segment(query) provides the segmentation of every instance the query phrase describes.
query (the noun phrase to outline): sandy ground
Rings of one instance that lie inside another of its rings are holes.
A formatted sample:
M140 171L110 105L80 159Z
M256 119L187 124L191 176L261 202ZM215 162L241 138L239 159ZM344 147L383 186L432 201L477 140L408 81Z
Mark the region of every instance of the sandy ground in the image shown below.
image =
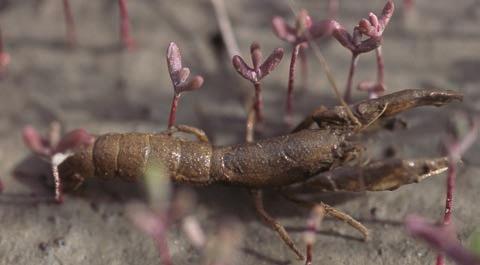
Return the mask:
M125 215L125 205L132 200L143 200L143 190L138 184L93 181L77 194L67 196L64 204L56 205L44 202L53 192L45 184L46 164L30 157L21 140L20 129L28 123L44 131L52 120L59 120L68 129L83 127L94 133L137 131L160 131L165 128L172 93L164 56L169 41L176 40L192 73L205 75L205 87L185 96L180 103L178 122L203 128L216 145L243 142L245 115L243 100L253 89L231 71L229 60L211 44L217 28L210 1L128 1L134 37L138 45L137 52L123 53L118 46L118 18L116 1L70 1L77 24L78 46L74 51L65 47L61 1L0 1L0 22L4 35L6 47L12 58L7 75L0 83L2 94L0 105L0 176L6 187L0 199L0 264L159 264L159 259L153 241L132 225ZM465 101L442 109L423 108L402 115L409 123L409 129L401 132L382 132L371 136L366 144L377 153L392 144L400 157L418 157L438 154L439 143L444 133L445 121L457 110L477 111L480 80L480 5L477 1L419 0L416 9L408 18L402 12L401 1L397 1L398 8L385 34L386 83L391 91L422 86L453 88L466 93ZM372 239L365 243L356 231L337 221L326 219L319 233L314 252L314 261L325 264L431 264L436 253L404 234L402 222L406 213L418 213L433 220L440 219L443 207L445 174L429 180L394 191L353 195L329 195L321 198L360 220L371 229ZM243 225L245 238L240 247L238 264L300 264L271 230L264 226L255 215L246 190L223 187L194 188L197 199L194 213L207 234L214 234L218 224L228 216L238 219ZM275 14L293 17L286 1L226 1L241 51L246 55L251 41L257 40L267 52L275 47L290 47L276 39L270 29L270 20ZM478 200L480 149L477 143L467 154L459 176L454 219L460 239L464 242L479 223L480 209L474 202ZM266 123L261 138L286 132L282 122L288 63L285 59L276 71L264 80ZM319 104L335 105L335 100L316 61L310 56L311 73L307 91L297 96L295 117L298 120ZM303 249L302 233L308 212L272 194L265 203L269 210L285 227ZM199 264L202 254L190 244L177 225L169 232L169 243L174 264ZM341 1L339 20L349 29L370 11L379 12L384 1L350 1ZM319 43L338 82L344 85L350 53L334 41ZM375 59L372 53L360 57L360 68L355 80L374 79ZM326 1L299 1L297 6L307 8L315 19L326 17ZM364 94L357 93L355 98L363 98Z

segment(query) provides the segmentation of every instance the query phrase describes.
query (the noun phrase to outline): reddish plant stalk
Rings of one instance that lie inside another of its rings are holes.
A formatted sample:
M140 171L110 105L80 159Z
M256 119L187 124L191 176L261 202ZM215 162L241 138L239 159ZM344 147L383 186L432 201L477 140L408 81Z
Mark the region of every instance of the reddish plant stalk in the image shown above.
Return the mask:
M133 50L135 47L135 43L133 39L130 34L130 23L127 9L125 0L118 0L121 21L120 24L120 32L123 45L127 50Z
M76 34L75 25L74 21L69 2L69 0L63 0L63 7L65 20L66 26L66 32L68 45L73 48L76 44Z
M171 128L175 123L176 118L176 114L178 103L179 102L180 94L174 93L174 95L172 101L171 108L169 116L168 128Z
M2 181L0 179L0 193L3 192L4 188L4 185Z
M350 66L349 73L347 81L346 88L344 96L344 100L348 103L352 102L351 101L351 92L355 70L358 60L358 53L352 53L352 56Z
M292 52L289 71L289 78L288 82L287 99L286 108L287 116L286 114L287 123L291 124L291 120L293 111L293 96L294 80L295 76L296 60L298 56L300 50L301 44L295 44Z
M255 92L255 98L254 107L257 121L260 122L263 120L263 98L261 92L261 87L259 82L255 83L254 82Z
M451 158L450 157L450 162L447 173L447 191L446 198L444 215L442 225L446 226L451 224L452 213L453 209L453 195L455 190L456 184L456 162ZM443 254L439 253L436 260L436 265L444 265L445 263L445 259Z
M302 45L299 51L300 64L301 70L301 83L302 81L300 88L301 86L302 91L306 91L307 88L308 72L307 56L306 51L307 47L306 47L303 45Z
M379 85L384 86L384 63L382 53L382 47L381 45L376 49L377 63L377 81Z

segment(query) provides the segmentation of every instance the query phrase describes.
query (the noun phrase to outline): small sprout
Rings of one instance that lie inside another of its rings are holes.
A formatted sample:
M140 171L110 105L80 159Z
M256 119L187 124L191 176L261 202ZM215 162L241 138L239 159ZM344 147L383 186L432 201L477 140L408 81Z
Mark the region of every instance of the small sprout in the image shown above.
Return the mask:
M60 138L60 133L61 129L59 123L53 122L50 127L50 129L47 137L42 136L36 129L31 126L26 126L23 130L22 134L25 145L34 153L49 160L52 168L55 186L55 201L61 203L63 200L61 185L61 181L58 170L58 166L66 159L70 156L72 150L77 148L83 145L87 145L93 143L94 137L83 129L76 129L67 134L62 138Z
M383 33L394 12L394 5L392 1L387 1L382 12L382 14L379 19L375 14L370 13L368 19L362 19L354 29L353 36L344 33L338 36L337 40L345 47L351 51L352 57L349 74L344 97L347 102L351 102L351 91L353 80L353 78L359 54L369 52L372 50L376 49L377 63L377 83L361 83L358 88L360 90L368 91L370 99L376 97L382 93L385 90L383 78L384 66L381 50L381 44L383 40ZM369 38L362 40L363 34Z
M276 68L280 62L283 56L283 49L277 47L262 64L263 57L259 44L254 41L251 45L250 50L253 67L248 66L241 56L235 55L232 59L232 63L235 69L240 75L254 84L255 90L254 108L256 116L256 121L260 121L264 118L262 116L263 102L261 94L260 80L266 76Z
M166 56L169 73L171 78L174 90L174 96L172 100L171 111L170 111L168 127L171 128L175 123L176 112L178 104L179 99L182 93L188 91L192 91L198 89L202 86L204 81L203 77L199 75L195 76L188 82L187 81L190 74L190 69L182 66L182 60L180 51L177 45L173 42L171 42L168 47Z
M422 239L433 248L449 257L458 264L463 265L476 265L480 264L480 257L471 252L461 245L452 226L453 225L434 225L430 224L424 219L418 216L410 215L405 219L405 226L408 233L412 236ZM437 265L439 264L439 259L437 259ZM443 257L441 261L443 265Z
M121 38L124 48L125 48L130 51L134 50L136 46L135 43L134 39L131 37L130 32L130 23L126 4L126 0L118 0L119 9L120 13L120 30Z
M477 138L479 129L478 118L473 118L471 117L468 119L469 123L469 128L465 135L460 139L458 130L454 130L457 128L451 128L450 133L445 143L445 147L449 160L449 164L447 174L447 190L444 214L443 220L442 222L443 226L447 226L451 224L452 220L453 204L453 198L456 186L457 164L460 161L461 157ZM444 258L442 254L437 255L437 265L444 265Z
M307 72L305 51L308 46L308 40L322 36L329 33L317 29L317 25L312 28L313 24L312 20L307 11L302 9L298 14L296 19L295 28L288 25L284 19L277 16L272 19L272 27L274 32L277 37L287 42L291 43L293 48L290 61L286 108L286 120L289 125L291 124L291 118L293 110L293 92L295 75L296 63L297 58L300 54L302 69L302 77L303 83L302 87L305 87Z

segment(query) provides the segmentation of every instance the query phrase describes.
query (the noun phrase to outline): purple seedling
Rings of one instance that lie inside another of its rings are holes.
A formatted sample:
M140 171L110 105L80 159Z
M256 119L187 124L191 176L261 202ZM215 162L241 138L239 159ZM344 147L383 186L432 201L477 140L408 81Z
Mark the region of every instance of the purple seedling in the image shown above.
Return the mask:
M418 216L412 215L406 217L405 223L406 229L409 234L423 240L429 245L438 251L444 253L459 265L480 265L480 257L463 247L457 238L455 231L451 225L433 225L429 223L424 219ZM438 265L438 258L437 263Z
M451 133L447 139L445 145L447 152L449 160L449 165L447 173L447 190L444 214L442 222L442 226L448 226L452 223L453 203L453 198L456 186L457 164L460 160L464 152L473 144L476 139L478 134L479 125L477 119L474 118L470 120L470 128L467 134L462 138L464 139L459 139L455 136L455 132ZM437 265L444 265L444 257L441 253L437 257Z
M168 47L166 56L169 74L172 81L173 86L174 90L174 95L172 100L171 109L169 117L168 127L171 128L175 124L176 114L178 103L181 96L183 92L195 90L200 88L203 84L204 80L202 76L198 75L192 78L187 83L187 80L190 74L190 69L182 66L182 60L180 51L177 45L173 42L171 42Z
M250 81L254 85L255 93L254 102L253 107L255 111L257 121L262 121L263 117L263 101L261 93L261 89L260 80L266 76L276 68L280 62L283 56L283 48L276 48L262 64L263 57L259 43L253 42L250 47L250 51L253 67L248 66L241 56L237 55L233 56L232 63L236 71L244 78Z
M383 32L391 17L394 11L394 5L392 1L388 1L383 9L382 14L379 19L374 13L369 13L369 19L362 19L354 29L353 36L345 30L341 24L332 19L323 20L318 22L313 22L305 10L301 10L297 17L297 22L295 28L288 25L282 17L275 17L272 22L274 33L281 39L293 44L294 48L292 52L292 56L290 66L287 99L287 122L291 119L291 115L293 110L292 104L293 98L292 94L294 81L295 65L296 59L302 46L308 45L308 41L321 37L332 35L340 44L351 51L352 55L345 93L344 97L347 102L351 102L351 89L355 70L358 60L358 56L362 53L366 53L378 48L381 45ZM379 50L379 67L383 81L383 59ZM363 35L369 38L362 40Z
M60 127L58 123L52 123L48 136L41 136L36 129L30 126L26 126L23 130L23 140L27 147L34 153L47 160L51 163L55 186L55 201L59 203L63 202L63 195L61 191L61 181L58 170L58 166L67 158L71 155L70 151L80 146L90 144L94 141L94 137L88 133L83 129L77 129L72 131L61 138L60 137Z
M262 98L260 81L277 67L283 57L283 48L276 48L262 64L263 57L259 43L253 42L250 47L250 53L253 67L248 66L242 57L238 55L233 56L232 63L236 71L244 78L250 81L254 86L255 92L254 101L252 107L249 111L250 114L252 109L255 115L248 115L247 122L247 141L253 140L253 129L255 121L261 122L263 119L263 100Z
M6 71L7 67L11 60L10 55L5 51L4 46L2 32L0 28L0 79L3 77Z
M124 48L125 48L130 51L134 50L136 46L133 38L131 37L130 32L130 22L129 18L126 4L126 0L118 0L119 9L120 13L120 33L122 41Z
M273 30L276 36L292 45L292 51L289 70L289 74L287 94L286 111L286 120L290 125L293 109L293 94L295 74L297 57L300 55L303 76L302 79L304 83L302 86L305 87L307 72L305 50L308 46L308 40L310 33L309 31L312 26L312 21L306 10L301 10L297 15L295 27L288 25L284 19L277 16L272 19L272 24Z
M393 1L388 1L384 7L381 15L379 18L371 12L368 19L362 19L354 29L352 36L342 28L338 28L334 35L339 42L345 47L351 51L352 56L348 78L344 96L345 101L350 102L351 100L351 91L355 70L358 60L358 56L363 53L369 52L380 47L383 40L383 33L394 12L394 6ZM379 77L381 89L383 89L383 60L381 55L381 51L377 51L377 58ZM362 40L362 36L366 36L369 38Z

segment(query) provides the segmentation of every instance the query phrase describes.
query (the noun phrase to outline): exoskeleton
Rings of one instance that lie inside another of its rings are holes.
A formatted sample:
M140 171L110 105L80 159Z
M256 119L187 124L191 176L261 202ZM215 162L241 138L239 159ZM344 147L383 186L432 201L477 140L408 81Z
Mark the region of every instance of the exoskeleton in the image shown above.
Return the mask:
M70 145L68 157L58 165L58 174L63 184L78 186L85 178L94 177L109 179L137 180L144 176L147 166L162 162L173 182L204 185L219 184L239 186L254 190L257 209L263 219L275 229L290 248L301 258L302 255L283 228L264 211L259 190L272 187L289 193L300 190L329 191L337 191L392 190L402 185L420 181L426 177L440 173L447 169L448 163L445 157L407 160L395 158L365 163L363 146L353 140L355 134L361 133L366 127L409 109L423 105L441 106L454 100L462 100L462 95L455 91L435 89L402 90L376 99L365 100L349 106L351 112L344 106L329 108L321 107L305 120L290 134L260 140L250 143L216 147L209 143L208 139L202 131L192 127L179 125L161 133L129 133L123 134L113 133L97 136L86 143ZM179 131L189 133L197 137L198 141L183 139L172 135ZM367 236L362 226L345 217L353 225ZM314 122L319 126L315 129L309 129ZM57 199L60 198L60 185L57 189Z

